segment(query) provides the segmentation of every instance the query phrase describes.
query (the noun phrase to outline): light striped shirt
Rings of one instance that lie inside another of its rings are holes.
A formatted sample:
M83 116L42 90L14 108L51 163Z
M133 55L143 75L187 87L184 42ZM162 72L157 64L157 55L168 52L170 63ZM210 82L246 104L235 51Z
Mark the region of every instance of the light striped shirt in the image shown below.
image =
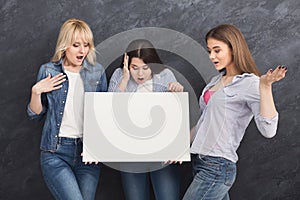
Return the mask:
M264 118L260 114L260 102L259 79L256 75L247 73L235 76L231 84L221 88L212 95L207 105L205 104L203 96L206 91L221 80L223 73L220 73L218 76L214 77L210 83L205 87L199 101L201 115L196 127L196 135L192 144L191 153L200 154L225 158L234 162L237 162L238 156L236 152L244 135L245 131L253 117L258 128L262 135L266 137L272 137L276 134L278 119L278 112L273 119Z

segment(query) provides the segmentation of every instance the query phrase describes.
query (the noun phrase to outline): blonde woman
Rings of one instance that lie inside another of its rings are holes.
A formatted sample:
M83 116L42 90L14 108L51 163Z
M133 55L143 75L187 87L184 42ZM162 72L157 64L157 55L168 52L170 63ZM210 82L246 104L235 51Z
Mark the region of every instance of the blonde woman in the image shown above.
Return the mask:
M95 50L93 40L93 35L90 28L84 21L76 19L68 19L62 26L58 38L55 53L51 62L42 65L38 73L36 84L33 84L30 102L27 109L30 119L39 119L46 115L44 127L42 132L41 143L40 147L41 151L40 161L44 179L48 187L55 199L71 200L90 199L94 199L95 194L100 172L100 166L95 164L84 164L81 157L82 149L83 120L83 108L84 92L105 92L107 89L107 83L104 69L100 64L96 63Z

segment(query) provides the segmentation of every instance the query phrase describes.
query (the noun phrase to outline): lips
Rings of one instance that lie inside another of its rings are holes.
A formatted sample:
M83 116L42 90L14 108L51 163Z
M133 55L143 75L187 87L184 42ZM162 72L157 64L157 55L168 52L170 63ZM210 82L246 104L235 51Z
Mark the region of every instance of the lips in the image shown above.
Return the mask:
M145 79L143 78L137 78L136 82L139 84L143 84L145 81Z
M77 62L81 64L83 62L84 56L76 56L76 58Z

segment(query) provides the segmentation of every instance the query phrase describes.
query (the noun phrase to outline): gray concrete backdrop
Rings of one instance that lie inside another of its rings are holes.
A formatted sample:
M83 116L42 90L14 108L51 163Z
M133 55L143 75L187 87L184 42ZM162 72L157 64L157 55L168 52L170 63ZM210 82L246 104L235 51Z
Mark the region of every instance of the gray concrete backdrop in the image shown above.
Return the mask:
M293 200L300 199L300 114L299 109L300 103L299 80L300 72L299 68L300 58L300 1L296 0L190 0L155 0L151 1L133 0L124 1L120 0L99 0L83 1L75 0L69 1L65 0L31 1L12 0L6 1L2 0L0 4L0 45L1 65L0 70L1 90L0 107L0 199L10 200L21 199L52 199L42 179L39 163L39 146L42 123L28 121L25 113L30 94L30 89L35 80L38 69L41 64L49 61L53 53L60 26L66 19L75 17L85 20L91 27L95 37L95 44L99 44L106 39L123 31L144 27L158 27L172 29L187 35L203 45L205 33L212 27L221 23L230 23L239 27L244 34L258 67L262 73L279 64L287 65L289 71L285 80L275 84L273 89L277 107L280 114L278 133L273 139L265 139L259 133L254 123L250 125L238 151L240 158L238 165L237 179L230 192L232 200L265 200L276 199ZM123 195L118 172L107 167L103 166L97 193L96 199L110 200L123 199ZM198 96L204 85L203 78L192 70L186 60L176 57L174 59L166 58L167 62L187 78ZM182 195L191 178L190 164L186 163L182 167L182 184L181 191ZM108 70L108 78L113 69Z

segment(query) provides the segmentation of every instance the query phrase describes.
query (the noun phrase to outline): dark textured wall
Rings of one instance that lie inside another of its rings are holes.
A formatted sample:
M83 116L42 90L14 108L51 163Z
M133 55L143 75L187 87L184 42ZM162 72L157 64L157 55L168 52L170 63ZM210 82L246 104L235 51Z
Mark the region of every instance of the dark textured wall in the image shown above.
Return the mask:
M253 122L249 127L238 152L240 157L236 182L230 192L233 200L272 199L300 199L300 125L299 121L300 117L299 107L300 103L299 81L300 73L299 67L300 59L300 0L254 0L250 1L240 0L202 0L161 0L149 1L131 0L127 1L109 0L99 0L87 1L71 0L32 1L11 0L1 1L0 16L0 45L1 64L0 71L1 89L0 108L0 199L12 200L19 199L52 199L43 182L39 165L39 145L42 123L27 121L25 110L30 96L30 89L36 78L37 70L42 63L48 62L53 53L60 26L62 22L71 17L80 18L88 22L94 32L96 45L117 33L139 27L160 27L172 29L184 33L204 45L204 35L211 28L220 23L232 23L239 27L244 34L261 73L279 64L285 64L289 70L286 79L274 85L274 96L280 116L278 134L273 139L266 139L261 136ZM101 177L96 199L123 199L120 181L118 172L104 166ZM203 86L203 79L199 76L190 75L189 68L182 67L184 61L172 62L186 75L198 95ZM190 165L185 163L182 167L182 193L191 179Z

